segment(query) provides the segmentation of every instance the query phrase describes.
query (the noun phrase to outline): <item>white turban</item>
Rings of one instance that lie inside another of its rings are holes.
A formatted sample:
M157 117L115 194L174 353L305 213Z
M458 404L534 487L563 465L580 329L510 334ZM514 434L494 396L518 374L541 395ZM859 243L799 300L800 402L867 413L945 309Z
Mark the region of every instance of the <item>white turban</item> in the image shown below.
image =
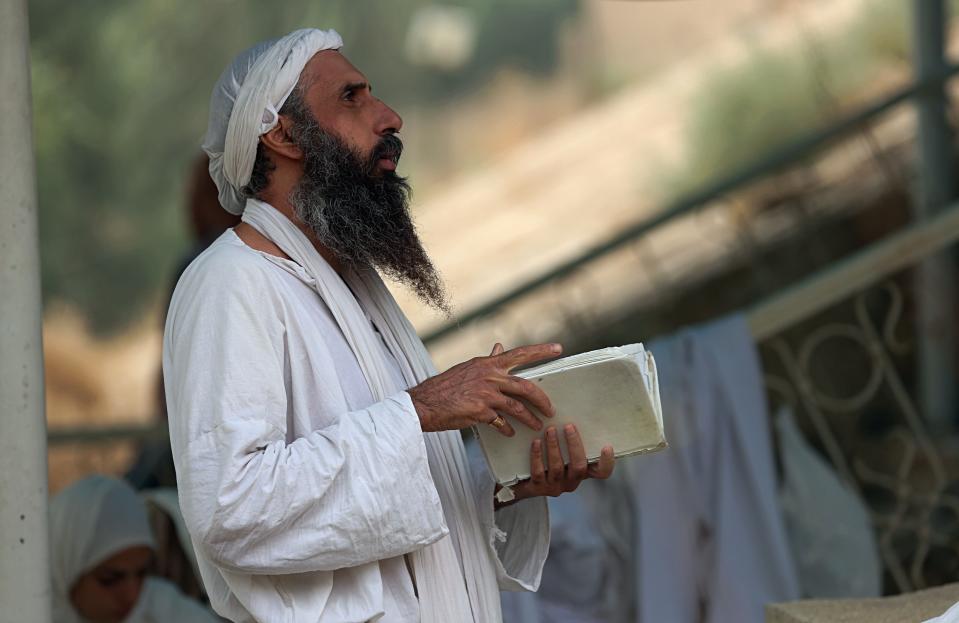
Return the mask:
M51 568L54 618L57 622L80 621L79 617L70 604L69 591L81 576L111 556L125 549L137 546L155 547L144 504L128 484L115 478L97 475L80 480L55 496L50 503Z
M229 212L239 215L244 211L246 199L241 190L250 180L260 136L276 126L279 111L293 90L306 63L319 51L340 49L343 44L341 37L334 30L300 29L279 39L260 43L238 55L217 81L211 97L208 128L202 148L210 157L209 173L218 187L220 204Z

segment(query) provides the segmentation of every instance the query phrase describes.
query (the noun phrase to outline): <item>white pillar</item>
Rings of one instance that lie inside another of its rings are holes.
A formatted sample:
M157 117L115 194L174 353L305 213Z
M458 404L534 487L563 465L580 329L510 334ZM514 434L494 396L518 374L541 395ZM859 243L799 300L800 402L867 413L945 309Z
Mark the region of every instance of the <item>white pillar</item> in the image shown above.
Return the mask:
M26 0L0 0L0 623L30 621L47 623L51 620L48 545L46 427L44 409L41 327L41 307L36 196L29 70L29 42Z

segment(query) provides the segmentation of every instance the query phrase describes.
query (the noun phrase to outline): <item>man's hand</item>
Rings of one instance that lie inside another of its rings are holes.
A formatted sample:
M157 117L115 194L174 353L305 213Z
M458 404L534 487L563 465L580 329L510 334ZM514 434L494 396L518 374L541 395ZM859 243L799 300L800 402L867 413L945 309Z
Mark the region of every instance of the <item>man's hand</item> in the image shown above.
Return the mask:
M542 430L543 424L524 403L530 404L547 418L556 415L547 395L534 383L510 374L513 368L556 357L563 351L559 344L543 344L520 347L504 352L498 343L489 357L478 357L455 366L443 373L433 377L408 390L424 431L459 430L475 425L487 425L497 422L496 430L509 437L515 434L511 424L500 413L510 416L537 431Z
M544 462L543 439L534 439L531 446L531 478L518 483L512 488L516 500L539 496L558 496L564 493L574 491L582 481L588 478L605 479L611 476L614 466L614 452L612 446L607 446L602 449L599 461L593 464L588 464L581 438L574 424L569 424L564 428L570 460L568 465L564 465L556 429L551 426L546 429L545 442L546 449Z

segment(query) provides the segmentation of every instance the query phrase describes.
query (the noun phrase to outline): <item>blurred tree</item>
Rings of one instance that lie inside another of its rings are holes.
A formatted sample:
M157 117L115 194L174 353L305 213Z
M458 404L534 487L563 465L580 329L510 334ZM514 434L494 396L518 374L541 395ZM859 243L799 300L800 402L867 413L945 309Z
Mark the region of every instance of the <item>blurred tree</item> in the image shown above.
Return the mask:
M476 88L501 67L509 66L544 75L554 69L557 59L557 41L563 21L575 13L579 0L461 0L449 3L470 8L478 21L478 42L471 63L454 75L411 65L400 55L411 11L428 4L425 0L385 0L263 3L250 0L212 0L200 3L177 0L94 1L30 0L35 134L38 169L44 300L63 300L81 310L98 332L118 329L137 317L167 285L169 272L186 245L180 207L189 163L196 156L205 126L209 93L217 76L233 55L257 41L310 25L336 28L345 38L347 55L369 75L383 99L399 105L438 104Z
M666 176L665 196L672 199L699 188L761 158L790 141L828 123L853 106L862 106L861 92L884 71L909 72L908 5L900 0L866 0L856 17L839 31L823 38L811 38L803 45L782 50L759 48L737 65L718 69L703 80L698 97L693 98L686 130L687 158L678 171ZM959 1L951 0L958 7Z

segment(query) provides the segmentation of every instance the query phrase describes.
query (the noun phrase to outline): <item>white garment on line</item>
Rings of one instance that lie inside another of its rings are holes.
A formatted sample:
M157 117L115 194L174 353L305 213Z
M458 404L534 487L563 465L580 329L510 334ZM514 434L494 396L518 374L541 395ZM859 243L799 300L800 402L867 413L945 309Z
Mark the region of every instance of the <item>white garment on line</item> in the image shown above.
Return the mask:
M164 364L172 443L179 481L181 506L197 552L203 578L215 610L235 621L337 622L342 621L419 621L421 612L403 554L420 551L450 534L415 410L405 390L376 402L355 356L330 311L317 294L313 278L298 264L250 249L230 229L194 262L182 276L172 300L164 341ZM527 500L497 512L494 520L491 476L477 471L452 476L468 478L488 549L490 572L504 589L535 590L548 545L548 522L544 500ZM382 353L397 387L407 388L395 359L381 342ZM458 554L462 574L461 535L453 534Z
M800 597L796 568L788 543L779 504L768 411L758 355L744 316L735 315L652 342L648 347L656 356L661 382L661 393L669 450L624 464L625 474L631 484L636 502L637 596L640 623L706 623L763 623L765 603L793 600Z
M504 597L504 620L508 623L535 621L593 621L599 616L610 623L762 623L764 603L800 598L796 570L780 510L763 381L754 342L743 317L734 316L647 343L656 357L668 447L664 452L622 460L610 480L603 483L587 482L554 513L553 544L538 594ZM632 582L631 588L619 588L604 595L593 587L592 578L579 584L564 581L579 561L587 574L604 578L606 582Z
M787 533L796 563L802 598L828 599L881 597L882 592L882 566L873 526L867 507L854 490L841 480L829 463L813 449L799 430L790 407L784 405L776 413L775 422L782 473L781 501Z
M551 532L550 554L544 566L540 590L535 593L505 592L502 597L504 623L626 623L616 615L617 606L629 597L624 593L631 589L616 572L628 571L613 563L617 558L602 528L602 523L617 519L604 515L605 501L602 497L609 481L589 480L582 483L575 493L549 499Z

